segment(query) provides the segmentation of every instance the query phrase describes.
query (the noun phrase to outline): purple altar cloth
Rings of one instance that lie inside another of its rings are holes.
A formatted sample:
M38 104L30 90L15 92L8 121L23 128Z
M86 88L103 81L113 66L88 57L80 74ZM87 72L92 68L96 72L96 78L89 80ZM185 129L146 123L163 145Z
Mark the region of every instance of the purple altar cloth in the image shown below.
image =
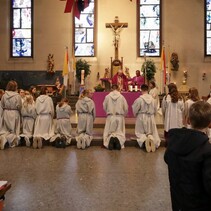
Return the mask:
M95 104L96 108L96 117L106 117L106 114L104 110L103 109L103 102L105 98L105 96L109 94L109 92L94 92L92 98ZM135 100L141 95L141 92L137 91L139 92L123 92L121 93L125 98L128 104L128 113L126 117L129 118L133 118L132 105Z

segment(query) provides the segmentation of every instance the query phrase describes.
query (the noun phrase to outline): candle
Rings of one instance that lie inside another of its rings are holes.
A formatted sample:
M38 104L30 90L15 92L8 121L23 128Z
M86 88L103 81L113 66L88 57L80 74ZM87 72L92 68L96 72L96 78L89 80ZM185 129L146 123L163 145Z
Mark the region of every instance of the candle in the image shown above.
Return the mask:
M138 91L138 87L139 86L135 85L135 91Z
M85 71L83 70L81 70L81 85L84 85L84 75Z

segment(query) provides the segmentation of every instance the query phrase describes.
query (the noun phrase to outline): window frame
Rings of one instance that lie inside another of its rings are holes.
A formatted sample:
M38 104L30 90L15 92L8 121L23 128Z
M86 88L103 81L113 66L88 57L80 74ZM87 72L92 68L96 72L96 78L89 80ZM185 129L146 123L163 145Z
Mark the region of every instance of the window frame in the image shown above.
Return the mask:
M210 54L207 53L208 49L207 48L207 38L208 40L207 31L207 11L210 11L211 13L211 10L207 10L207 0L204 0L204 57L211 57L211 52L210 53ZM211 31L211 22L210 24L210 33ZM209 50L211 51L211 49ZM210 38L211 40L211 37Z
M97 53L97 41L96 43L97 37L96 39L97 33L96 34L97 28L97 8L96 10L97 6L97 0L92 0L94 3L94 19L93 36L93 40L94 50L94 54L92 55L76 55L75 52L75 43L76 45L75 38L75 33L76 29L75 24L75 19L76 17L74 15L74 11L72 17L73 20L72 25L73 23L73 28L72 32L73 32L72 36L73 40L72 38L73 48L73 53L76 58L79 57L84 57L89 58L89 57L91 58L96 57ZM91 42L87 42L87 44L89 43L93 43ZM86 29L89 29L87 26ZM82 12L81 14L83 14Z
M140 1L142 0L137 0L137 57L145 57L145 55L141 55L140 50L141 52L140 39L141 32L140 21ZM159 50L159 54L157 55L151 55L147 54L147 57L161 57L162 43L162 0L160 0L160 26L159 31L160 35L159 46L160 44Z
M30 27L31 31L31 55L29 56L13 56L13 30L18 28L13 28L13 22L14 24L13 20L14 10L17 8L13 8L13 1L11 0L10 3L10 58L33 58L34 54L34 36L33 29L34 23L33 25L34 21L34 0L30 0L31 2L31 29ZM20 28L20 29L24 29L24 28ZM26 28L26 29L30 29L28 28ZM19 8L22 9L24 8Z

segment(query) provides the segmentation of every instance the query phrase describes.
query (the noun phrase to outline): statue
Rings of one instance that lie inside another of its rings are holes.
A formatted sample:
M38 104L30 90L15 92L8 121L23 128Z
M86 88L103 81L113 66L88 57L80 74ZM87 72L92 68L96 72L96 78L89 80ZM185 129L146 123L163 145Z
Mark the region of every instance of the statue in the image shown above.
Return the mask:
M105 68L104 78L109 78L109 72L110 74L109 68Z
M48 64L47 71L50 73L54 73L54 57L53 59L54 55L53 54L49 54L48 57Z
M130 79L131 78L130 74L129 69L128 67L125 67L125 74L128 79Z
M173 52L171 56L171 57L170 61L173 67L174 68L170 68L173 69L171 70L178 71L179 67L179 65L178 54L174 52Z

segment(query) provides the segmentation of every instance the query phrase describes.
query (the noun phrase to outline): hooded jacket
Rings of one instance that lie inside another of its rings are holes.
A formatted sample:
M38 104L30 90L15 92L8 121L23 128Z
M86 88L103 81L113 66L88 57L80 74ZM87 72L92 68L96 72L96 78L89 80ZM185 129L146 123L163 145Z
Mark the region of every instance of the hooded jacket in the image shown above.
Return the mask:
M154 102L154 100L152 96L148 94L144 94L142 95L134 101L133 105L132 106L134 116L137 116L139 114L143 114L154 115L156 112L156 108Z
M92 115L95 120L96 113L95 115L95 105L92 99L88 98L89 97L85 97L83 98L78 100L76 104L76 109L78 113L87 113Z
M202 132L192 129L183 128L179 129L173 129L169 130L169 140L167 149L164 156L164 159L168 166L169 176L170 188L172 203L172 208L174 211L178 210L183 211L207 211L211 210L211 145L208 140L208 136Z
M10 91L5 91L5 94L2 96L1 103L3 109L7 109L16 110L20 111L22 106L22 103L20 95L16 92Z
M125 98L124 97L119 91L115 90L111 92L105 97L105 99L103 103L103 107L107 114L108 115L121 115L125 116L127 114L128 110L128 105Z

